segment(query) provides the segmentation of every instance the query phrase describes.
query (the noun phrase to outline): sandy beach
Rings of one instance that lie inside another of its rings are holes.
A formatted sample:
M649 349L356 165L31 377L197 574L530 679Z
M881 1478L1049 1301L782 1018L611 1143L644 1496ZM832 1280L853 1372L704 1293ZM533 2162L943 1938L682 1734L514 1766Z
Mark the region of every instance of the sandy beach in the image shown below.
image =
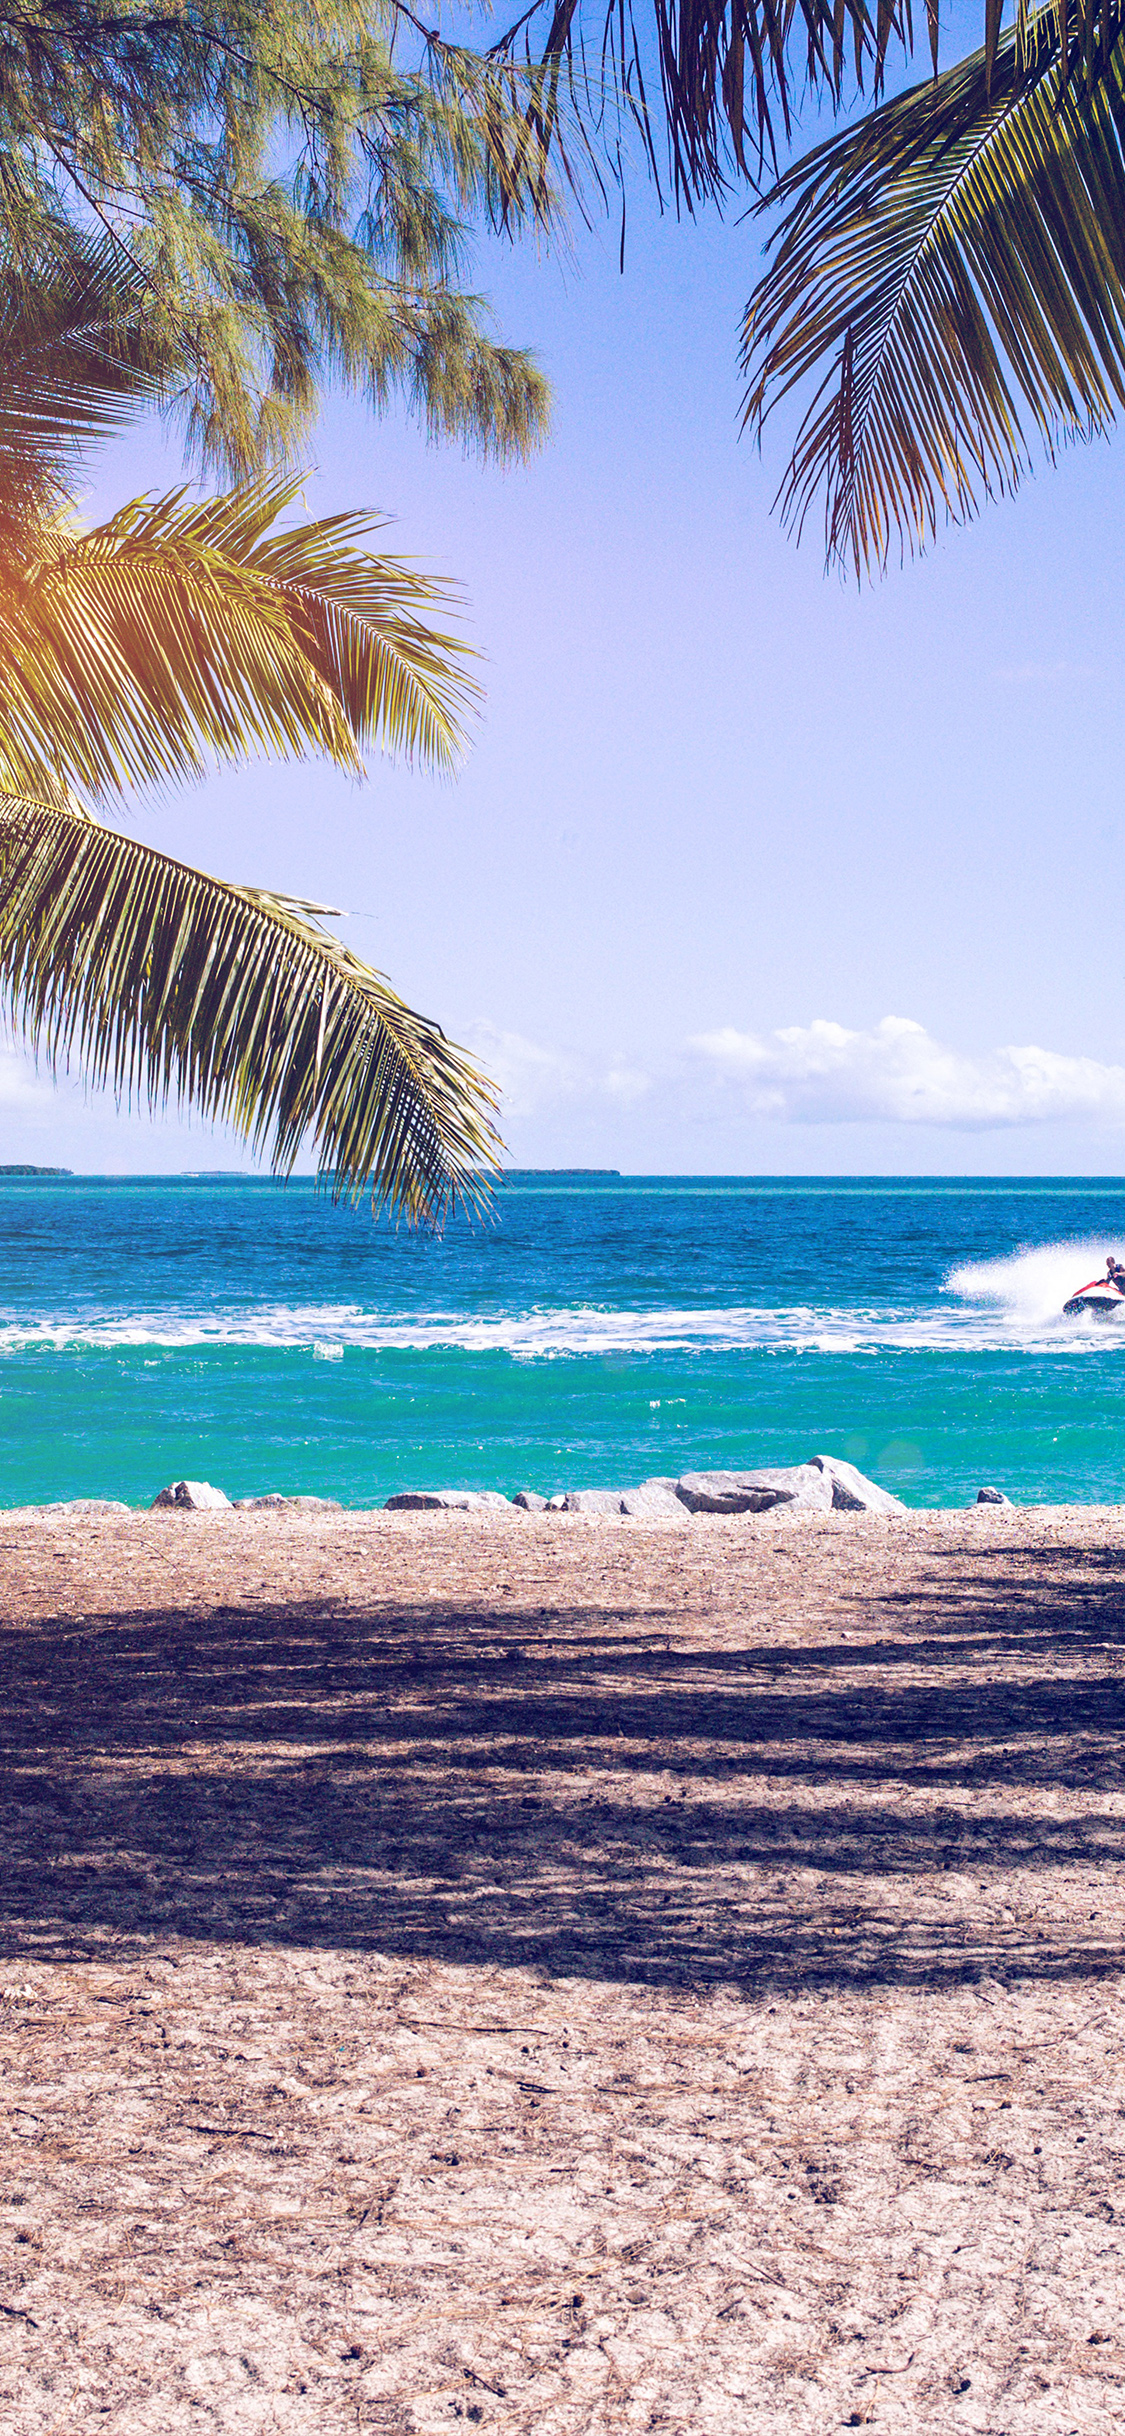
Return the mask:
M1061 2436L1120 2426L1125 2129L1121 2007L1125 1510L1087 1507L647 1525L555 1517L6 1514L0 1521L4 1771L0 2415L13 2436L390 2432L659 2430L685 2436L851 2427Z

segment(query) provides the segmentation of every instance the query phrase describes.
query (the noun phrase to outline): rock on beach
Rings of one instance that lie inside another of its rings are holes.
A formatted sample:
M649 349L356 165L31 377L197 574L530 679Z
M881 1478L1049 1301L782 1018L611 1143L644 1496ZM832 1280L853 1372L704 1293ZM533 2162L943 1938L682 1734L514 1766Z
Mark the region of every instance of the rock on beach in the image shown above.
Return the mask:
M584 1489L566 1493L564 1508L567 1513L612 1515L620 1516L624 1491L616 1490Z
M902 1512L906 1510L901 1500L866 1477L852 1464L840 1458L815 1456L810 1459L812 1467L822 1470L830 1480L832 1488L831 1505L835 1511L862 1511L886 1514Z
M684 1474L676 1484L676 1495L692 1513L762 1513L782 1505L791 1510L893 1513L904 1511L901 1501L866 1478L853 1465L836 1458L816 1456L799 1466Z
M341 1501L310 1494L289 1494L278 1492L267 1492L259 1495L236 1498L233 1503L235 1509L241 1511L343 1511Z
M173 1509L192 1511L220 1509L230 1509L231 1501L223 1491L205 1482L182 1480L164 1487L152 1501L151 1510Z
M731 1514L762 1513L783 1505L793 1509L829 1511L833 1502L832 1481L821 1467L810 1463L788 1468L687 1473L677 1483L676 1495L691 1513Z
M586 1488L558 1492L548 1498L523 1488L510 1501L494 1491L452 1490L412 1490L397 1492L385 1501L385 1511L500 1510L534 1513L559 1512L590 1518L651 1520L684 1519L685 1515L763 1513L776 1507L811 1512L843 1511L888 1514L903 1512L902 1502L842 1459L818 1455L797 1466L691 1473L650 1478L631 1488Z
M85 1497L68 1500L52 1501L43 1507L33 1509L52 1519L67 1516L84 1516L96 1517L111 1514L130 1514L133 1510L126 1502L115 1499L92 1497Z
M384 1501L384 1511L456 1511L511 1510L511 1501L498 1492L448 1489L433 1491L404 1491L395 1493Z
M905 1511L901 1501L841 1458L817 1455L798 1465L685 1473L677 1479L668 1476L652 1477L631 1488L586 1488L559 1492L549 1497L525 1488L510 1499L498 1491L456 1488L399 1490L384 1500L384 1512L564 1512L578 1516L643 1520L684 1519L685 1515L764 1513L780 1507L795 1512L865 1512L888 1515ZM232 1500L211 1483L183 1479L168 1485L153 1498L151 1510L232 1510ZM234 1499L233 1509L242 1512L343 1512L340 1500L273 1491ZM115 1501L70 1500L70 1510L112 1510ZM1001 1491L985 1487L978 1492L978 1503L1010 1503Z
M685 1511L682 1501L677 1497L674 1485L659 1481L649 1481L622 1496L620 1511L624 1516L636 1519L683 1519Z

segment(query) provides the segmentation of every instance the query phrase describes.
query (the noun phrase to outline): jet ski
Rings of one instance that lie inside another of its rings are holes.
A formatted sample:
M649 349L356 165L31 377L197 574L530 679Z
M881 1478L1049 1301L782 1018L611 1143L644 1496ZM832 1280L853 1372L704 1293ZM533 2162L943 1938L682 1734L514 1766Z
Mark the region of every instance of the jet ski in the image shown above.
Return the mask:
M1125 1294L1116 1286L1103 1279L1098 1279L1082 1287L1063 1306L1064 1315L1070 1317L1088 1315L1102 1321L1112 1319L1117 1312L1125 1308Z

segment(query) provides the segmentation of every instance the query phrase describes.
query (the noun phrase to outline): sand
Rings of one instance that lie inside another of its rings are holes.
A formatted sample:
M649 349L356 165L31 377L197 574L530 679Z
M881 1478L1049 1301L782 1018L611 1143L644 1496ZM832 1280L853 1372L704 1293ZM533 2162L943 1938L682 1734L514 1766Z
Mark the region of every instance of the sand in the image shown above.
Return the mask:
M0 2423L9 2436L449 2432L467 2422L515 2436L651 2429L692 2436L852 2428L1070 2436L1122 2425L1125 2093L1121 1868L1125 1511L1082 1508L901 1517L747 1518L655 1526L558 1517L188 1515L0 1518L4 1962L0 1967Z

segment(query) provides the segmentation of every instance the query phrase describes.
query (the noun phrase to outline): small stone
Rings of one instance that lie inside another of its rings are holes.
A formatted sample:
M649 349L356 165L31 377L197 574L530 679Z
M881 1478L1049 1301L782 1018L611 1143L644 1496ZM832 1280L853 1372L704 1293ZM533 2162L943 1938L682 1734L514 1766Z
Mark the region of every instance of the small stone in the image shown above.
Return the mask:
M242 1497L232 1501L236 1510L244 1511L265 1510L342 1510L341 1501L309 1494L289 1494L277 1492L269 1492L256 1496Z
M38 1510L46 1515L131 1513L133 1509L126 1502L105 1498L78 1498L70 1500L53 1501Z
M553 1512L562 1512L566 1510L567 1504L567 1494L562 1492L552 1495L547 1502L547 1510Z
M150 1510L173 1508L177 1510L194 1511L218 1509L230 1509L231 1502L224 1492L205 1482L182 1480L163 1488L153 1500Z
M384 1501L384 1510L405 1512L426 1511L465 1511L508 1510L510 1501L497 1491L475 1491L450 1489L429 1491L415 1490L395 1493Z
M1007 1495L994 1486L988 1485L978 1489L976 1500L977 1505L992 1505L1009 1506L1013 1503Z

